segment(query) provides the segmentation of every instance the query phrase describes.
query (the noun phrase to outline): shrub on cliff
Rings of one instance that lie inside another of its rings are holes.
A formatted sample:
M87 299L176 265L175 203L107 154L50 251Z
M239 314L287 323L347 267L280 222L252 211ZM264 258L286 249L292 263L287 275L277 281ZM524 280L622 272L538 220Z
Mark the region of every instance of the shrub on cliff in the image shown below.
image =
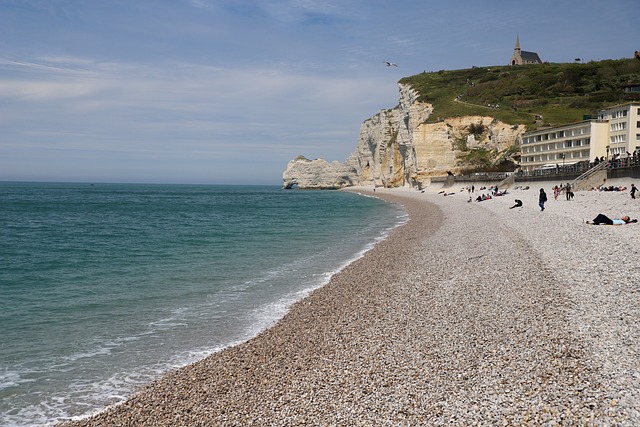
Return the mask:
M536 65L476 67L469 69L423 73L401 79L400 83L410 85L421 94L419 100L433 104L434 112L429 121L435 121L440 118L469 115L488 115L510 124L524 123L534 128L536 115L542 115L546 124L557 125L581 120L586 115L595 115L599 110L613 105L640 101L640 94L625 92L624 87L631 83L640 84L640 61L632 59L622 59L583 63L548 63Z

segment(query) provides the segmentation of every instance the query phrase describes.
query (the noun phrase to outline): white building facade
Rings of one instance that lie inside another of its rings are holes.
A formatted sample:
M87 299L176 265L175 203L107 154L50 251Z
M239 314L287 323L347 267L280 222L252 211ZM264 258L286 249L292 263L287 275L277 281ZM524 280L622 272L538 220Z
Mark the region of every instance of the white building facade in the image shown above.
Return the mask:
M634 152L640 152L640 103L633 103L616 106L600 111L597 119L578 122L556 127L537 130L523 134L521 141L521 168L524 173L570 165L580 162L593 162L598 158L624 157Z
M598 119L608 121L608 139L606 149L610 155L614 155L623 156L627 153L631 153L635 151L640 152L640 103L634 103L613 107L599 112Z

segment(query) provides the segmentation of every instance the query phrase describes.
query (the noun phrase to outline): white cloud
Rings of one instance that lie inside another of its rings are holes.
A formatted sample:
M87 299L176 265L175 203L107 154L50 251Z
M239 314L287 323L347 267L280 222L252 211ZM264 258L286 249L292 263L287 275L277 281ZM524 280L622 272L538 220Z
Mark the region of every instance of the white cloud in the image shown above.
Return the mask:
M153 158L161 171L162 162L196 157L211 159L213 167L216 158L249 153L271 164L277 177L288 161L299 154L342 161L356 147L359 123L378 111L370 109L370 104L386 106L385 99L393 99L397 90L394 81L388 81L388 95L381 93L384 81L379 79L338 77L267 68L257 69L224 68L188 62L163 64L103 63L86 58L50 57L11 62L12 70L29 70L19 79L0 78L0 115L7 140L23 140L21 144L0 144L0 148L8 161L12 154L28 147L62 156L57 162L71 161L87 151L95 152L94 158L109 161L128 156L141 160Z
M208 0L188 0L188 3L197 8L198 8L210 10L216 9L215 8L213 3L215 2Z
M61 101L76 98L80 98L89 96L97 92L97 87L93 84L86 82L64 81L45 81L5 80L0 82L0 99L14 99L29 101Z

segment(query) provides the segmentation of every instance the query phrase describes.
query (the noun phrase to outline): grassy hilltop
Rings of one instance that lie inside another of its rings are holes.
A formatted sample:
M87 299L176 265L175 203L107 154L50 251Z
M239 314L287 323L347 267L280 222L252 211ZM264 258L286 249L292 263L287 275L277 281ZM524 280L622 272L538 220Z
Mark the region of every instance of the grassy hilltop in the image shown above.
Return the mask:
M468 69L423 73L401 79L400 83L410 85L420 93L419 101L430 102L434 107L434 112L429 121L460 115L488 115L510 124L526 124L532 129L536 128L535 115L543 116L542 124L555 126L580 121L586 115L596 116L599 110L613 105L640 101L640 93L624 93L624 86L631 84L640 84L640 61L633 59L619 59L594 62L561 64L557 63L548 63L533 65L477 67Z

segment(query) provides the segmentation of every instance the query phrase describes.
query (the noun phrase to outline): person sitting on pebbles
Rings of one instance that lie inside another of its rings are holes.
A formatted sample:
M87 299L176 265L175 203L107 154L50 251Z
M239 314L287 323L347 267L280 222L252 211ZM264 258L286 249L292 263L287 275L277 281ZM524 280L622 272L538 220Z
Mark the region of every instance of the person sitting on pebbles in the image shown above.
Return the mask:
M598 214L593 221L585 221L585 223L595 225L605 224L606 225L623 225L631 223L636 223L639 221L636 219L630 219L630 216L625 215L619 218L614 219L610 219L610 218L603 214Z
M508 209L513 209L517 207L522 207L523 205L522 201L518 199L515 199L515 204Z

